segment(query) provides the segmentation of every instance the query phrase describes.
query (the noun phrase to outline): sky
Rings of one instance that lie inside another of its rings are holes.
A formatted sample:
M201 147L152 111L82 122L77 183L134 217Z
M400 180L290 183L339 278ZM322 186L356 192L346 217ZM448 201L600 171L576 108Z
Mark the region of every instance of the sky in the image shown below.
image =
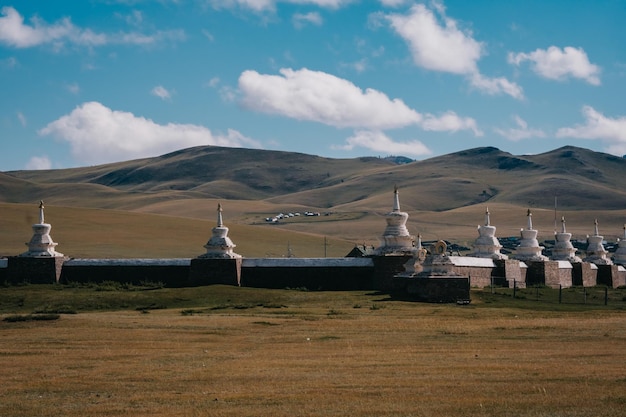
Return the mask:
M516 155L536 154L571 145L622 156L626 150L626 0L429 1L377 0L20 0L0 2L0 171L80 167L154 156L193 146L210 145L290 151L336 158L401 155L418 160L477 147L493 146Z

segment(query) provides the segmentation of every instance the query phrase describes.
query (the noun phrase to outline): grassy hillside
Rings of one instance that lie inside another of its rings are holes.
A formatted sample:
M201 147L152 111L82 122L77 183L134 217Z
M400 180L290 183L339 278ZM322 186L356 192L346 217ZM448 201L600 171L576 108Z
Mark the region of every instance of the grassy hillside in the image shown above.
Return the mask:
M324 235L337 240L326 252L341 257L355 244L377 245L385 226L384 214L391 209L394 184L400 187L401 208L410 214L408 225L411 234L421 234L425 240L445 239L468 245L476 238L476 225L483 223L484 211L489 207L498 236L517 236L526 223L526 209L532 207L534 227L540 230L539 239L550 239L554 230L554 200L558 201L557 217L565 216L568 230L578 239L592 232L594 218L599 220L601 233L610 241L622 235L622 226L626 221L626 159L574 147L566 147L538 155L515 156L491 147L473 149L411 163L397 164L390 160L375 158L333 159L295 153L213 147L208 146L186 149L158 157L84 168L0 173L0 202L4 202L0 216L0 253L16 254L22 251L22 243L30 238L30 227L37 213L36 204L42 198L50 211L49 221L53 224L53 238L60 242L59 251L75 256L110 256L195 256L211 235L217 203L223 203L225 220L240 253L250 257L287 254L287 241L297 256L322 256ZM295 217L269 226L263 219L282 213L306 211L328 214L317 217Z

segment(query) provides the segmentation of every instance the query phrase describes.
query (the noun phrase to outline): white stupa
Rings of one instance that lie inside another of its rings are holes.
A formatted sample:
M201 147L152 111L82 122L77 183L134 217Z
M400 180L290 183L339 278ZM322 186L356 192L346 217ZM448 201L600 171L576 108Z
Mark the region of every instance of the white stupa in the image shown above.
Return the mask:
M415 249L413 245L415 237L410 235L406 226L408 218L408 213L400 211L398 188L394 186L394 196L393 209L385 215L387 224L386 228L380 240L380 245L376 250L376 254L380 255L393 254L413 253Z
M527 229L521 229L521 239L516 249L515 256L516 259L524 261L545 261L549 259L541 253L544 247L540 246L537 239L538 231L532 228L532 214L529 208L527 214Z
M500 253L501 246L498 240L495 236L496 227L491 225L490 224L490 215L488 207L485 214L485 225L477 227L479 236L474 243L474 251L470 256L481 258L488 258L496 260L509 259L506 255Z
M603 236L599 235L598 226L598 222L595 218L594 225L594 234L587 237L588 246L586 252L586 256L582 261L593 263L597 265L611 265L614 263L607 257L608 253L603 246Z
M222 212L221 204L218 204L217 213L217 226L212 229L212 236L204 247L208 251L204 254L199 256L199 258L230 259L237 258L241 258L241 255L234 253L233 250L236 246L228 236L229 228L223 225Z
M626 225L624 225L622 238L620 239L618 248L617 249L615 253L614 252L613 260L615 264L625 265L626 267Z
M63 257L63 254L55 251L56 244L52 239L49 233L51 229L51 225L46 223L44 219L44 206L43 201L40 201L39 210L39 223L32 225L33 235L29 243L25 243L28 247L28 251L21 254L18 256L25 257Z
M576 249L571 242L572 234L567 232L566 230L564 217L562 217L561 222L562 225L560 233L555 232L555 244L553 248L552 253L551 260L559 260L568 261L572 263L578 263L582 262L582 259L576 255Z

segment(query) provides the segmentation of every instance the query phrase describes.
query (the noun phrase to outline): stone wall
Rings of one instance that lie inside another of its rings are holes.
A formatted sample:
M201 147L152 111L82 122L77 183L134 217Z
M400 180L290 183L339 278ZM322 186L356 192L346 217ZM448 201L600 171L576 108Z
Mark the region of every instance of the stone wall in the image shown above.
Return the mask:
M242 262L241 285L246 287L269 288L305 288L311 290L361 290L376 289L374 285L374 264L371 258L286 258L264 259L246 259Z
M14 256L7 258L6 281L13 284L20 283L43 284L50 284L58 282L62 271L62 267L65 259L61 257L26 257Z
M75 282L82 283L91 282L96 283L108 281L137 284L144 282L162 283L169 287L180 287L189 285L190 259L182 259L75 259L66 261L63 266L60 279L61 283Z
M625 285L624 279L625 273L620 274L620 267L617 265L597 265L598 269L597 278L597 285L605 285L614 288Z
M578 286L591 287L597 285L597 265L586 262L580 263L572 263L572 286Z
M441 303L448 303L461 302L466 303L470 301L470 287L468 278L425 278L395 277L393 295L397 298L424 302Z

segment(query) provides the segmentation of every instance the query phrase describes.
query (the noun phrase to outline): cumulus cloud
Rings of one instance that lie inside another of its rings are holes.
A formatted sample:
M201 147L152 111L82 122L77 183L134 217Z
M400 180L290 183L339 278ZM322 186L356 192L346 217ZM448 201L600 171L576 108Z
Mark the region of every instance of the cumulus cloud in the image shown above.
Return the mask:
M53 168L50 159L45 155L43 156L34 156L30 158L25 167L25 169L30 170L47 170Z
M443 15L439 16L442 20L441 24L434 12L422 4L413 5L408 15L396 14L387 15L388 20L393 28L409 45L415 63L419 66L431 70L462 74L472 73L477 71L476 63L481 56L483 47L481 43L473 39L470 32L465 32L458 28L456 21Z
M523 89L517 84L508 80L503 77L490 78L484 76L479 73L474 73L469 76L470 84L473 87L489 95L497 95L503 93L508 95L516 99L520 100L524 98Z
M475 136L482 136L483 132L478 127L476 121L472 118L458 116L455 112L449 111L440 116L436 116L431 114L425 114L421 126L424 130L431 131L435 131L456 132L462 130L469 130L473 131Z
M251 70L243 72L239 79L239 89L242 94L241 104L248 109L260 112L284 116L299 120L313 121L340 128L351 127L361 129L380 130L398 128L414 125L420 126L426 130L445 131L470 130L479 133L474 120L470 118L461 118L453 112L449 112L440 117L429 114L424 115L410 108L401 99L391 99L381 92L373 89L362 90L349 81L327 73L305 69L295 71L285 68L280 70L280 75L263 75Z
M588 83L594 85L600 85L600 67L590 62L586 53L582 48L566 47L563 50L555 46L551 46L546 50L538 49L529 53L509 53L508 58L508 63L519 66L524 61L531 61L531 67L534 72L542 77L555 80L564 80L570 77L584 80Z
M546 137L546 133L539 129L533 129L529 128L527 122L517 115L515 115L514 120L517 127L506 129L495 128L494 131L500 135L512 141L517 141L525 139L536 138L542 138Z
M32 18L29 24L24 22L24 18L12 7L7 6L0 9L0 43L17 48L26 48L49 44L58 49L67 44L82 46L95 47L110 44L152 45L165 40L177 41L184 40L185 36L184 31L180 30L164 31L158 31L149 35L133 32L121 32L113 34L97 33L89 29L80 28L74 25L69 18L64 18L54 23L50 24L37 17Z
M153 156L192 146L207 145L261 148L260 144L256 141L246 137L236 130L228 130L227 134L214 134L207 128L199 125L169 123L165 125L158 124L151 120L126 112L112 110L98 102L86 102L69 113L50 123L38 132L41 135L50 135L68 143L75 159L84 164L95 164Z
M159 86L155 86L151 91L151 94L162 99L163 100L169 100L171 97L171 93L164 87L160 85L157 85Z
M420 114L408 107L402 100L396 99L390 100L385 94L373 89L362 90L349 81L323 72L302 69L297 71L287 68L282 68L279 75L263 75L251 70L245 71L239 77L239 88L243 94L242 103L246 108L261 112L281 115L300 120L314 121L337 127L360 127L384 129L401 127L420 122L422 118Z
M412 6L407 14L392 13L384 16L395 32L407 42L414 61L417 66L430 70L444 72L466 76L473 87L488 94L506 94L518 99L524 98L522 89L516 84L503 78L490 78L480 73L477 64L484 52L484 44L474 39L471 31L461 29L456 21L446 15L443 3L435 1L432 4L432 9L423 4L417 4Z
M405 142L396 142L381 131L361 130L357 130L354 135L347 139L345 145L335 146L332 148L343 150L352 150L357 147L364 148L373 151L386 154L407 155L421 156L433 153L421 142L416 140Z
M323 24L323 20L320 14L316 12L310 12L305 14L297 13L292 16L292 21L295 28L300 29L309 24L319 26Z
M615 118L610 118L605 116L590 106L584 106L582 112L585 119L585 123L576 125L572 127L564 127L557 130L556 136L560 138L574 138L600 140L607 144L607 152L617 155L626 155L626 116Z

